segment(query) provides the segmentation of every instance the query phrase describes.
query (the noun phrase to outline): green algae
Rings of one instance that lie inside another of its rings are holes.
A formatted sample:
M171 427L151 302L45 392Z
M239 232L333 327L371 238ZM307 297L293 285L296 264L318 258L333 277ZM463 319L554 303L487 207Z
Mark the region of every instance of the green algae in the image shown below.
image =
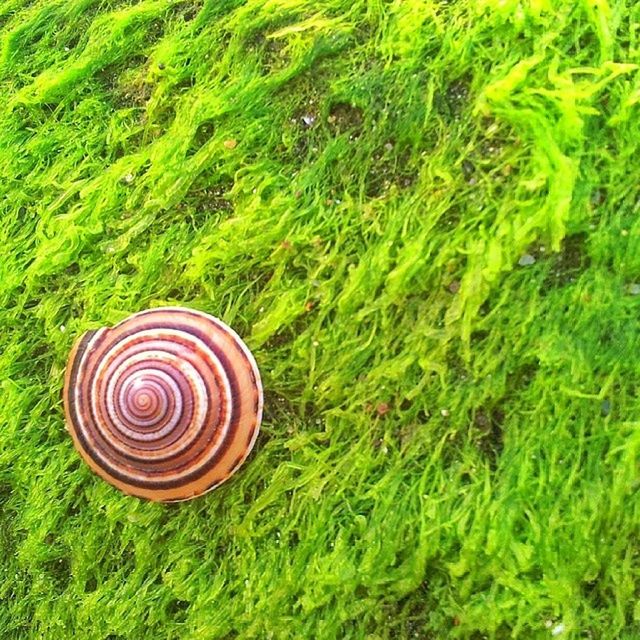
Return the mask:
M8 638L550 638L635 638L640 636L637 380L640 256L638 134L640 8L629 2L536 0L321 2L294 0L6 0L0 7L0 549L0 636ZM212 313L235 327L256 354L266 388L265 424L254 453L238 475L214 493L188 504L163 506L128 499L98 479L80 462L64 429L60 394L66 357L76 335L164 303L186 305Z

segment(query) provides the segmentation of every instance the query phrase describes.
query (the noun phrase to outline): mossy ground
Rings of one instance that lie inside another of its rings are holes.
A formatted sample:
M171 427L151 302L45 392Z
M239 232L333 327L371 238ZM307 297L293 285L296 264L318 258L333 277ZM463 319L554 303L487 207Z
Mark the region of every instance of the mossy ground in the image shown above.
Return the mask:
M0 638L115 639L306 638L640 638L639 476L640 147L640 4L620 0L327 0L2 0L0 21ZM244 336L260 364L266 389L265 423L255 451L239 474L214 493L190 503L165 507L126 497L92 475L76 454L62 422L61 389L67 354L77 335L149 306L187 305L221 317Z

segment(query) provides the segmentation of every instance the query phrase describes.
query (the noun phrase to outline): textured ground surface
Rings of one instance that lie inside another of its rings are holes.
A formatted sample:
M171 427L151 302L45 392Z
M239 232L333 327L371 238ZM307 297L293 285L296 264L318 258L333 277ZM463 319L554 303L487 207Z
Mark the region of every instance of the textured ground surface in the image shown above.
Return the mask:
M640 126L640 4L602 0L372 0L2 0L0 18L0 638L124 639L297 638L640 638L638 319L640 308ZM68 349L80 332L116 322L135 310L164 304L183 304L215 314L234 326L255 352L267 388L265 425L254 454L233 481L197 502L167 507L128 499L92 475L76 454L62 424L61 385Z

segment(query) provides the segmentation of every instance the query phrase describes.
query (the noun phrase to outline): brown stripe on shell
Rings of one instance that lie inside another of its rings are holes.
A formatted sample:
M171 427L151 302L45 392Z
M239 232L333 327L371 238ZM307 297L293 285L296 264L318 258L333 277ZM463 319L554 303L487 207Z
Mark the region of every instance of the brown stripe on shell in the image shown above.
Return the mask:
M112 328L86 333L71 350L65 378L64 403L68 429L81 456L97 474L126 493L157 501L186 500L211 490L226 480L244 461L254 445L261 421L263 397L259 372L252 354L234 331L211 315L173 306L151 310L132 315Z

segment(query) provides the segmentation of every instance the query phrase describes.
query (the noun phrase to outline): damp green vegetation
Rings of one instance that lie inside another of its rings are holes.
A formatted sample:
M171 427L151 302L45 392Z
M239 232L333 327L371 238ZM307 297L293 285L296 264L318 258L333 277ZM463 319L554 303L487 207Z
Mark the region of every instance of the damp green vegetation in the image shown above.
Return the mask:
M640 398L640 330L640 4L626 0L2 0L0 12L0 638L119 640L299 639L580 638L640 638ZM256 448L239 473L215 492L190 503L164 506L125 496L94 476L78 456L65 430L61 397L64 368L71 345L82 332L115 323L133 312L158 305L183 305L217 315L236 329L256 355L266 390L265 420Z

